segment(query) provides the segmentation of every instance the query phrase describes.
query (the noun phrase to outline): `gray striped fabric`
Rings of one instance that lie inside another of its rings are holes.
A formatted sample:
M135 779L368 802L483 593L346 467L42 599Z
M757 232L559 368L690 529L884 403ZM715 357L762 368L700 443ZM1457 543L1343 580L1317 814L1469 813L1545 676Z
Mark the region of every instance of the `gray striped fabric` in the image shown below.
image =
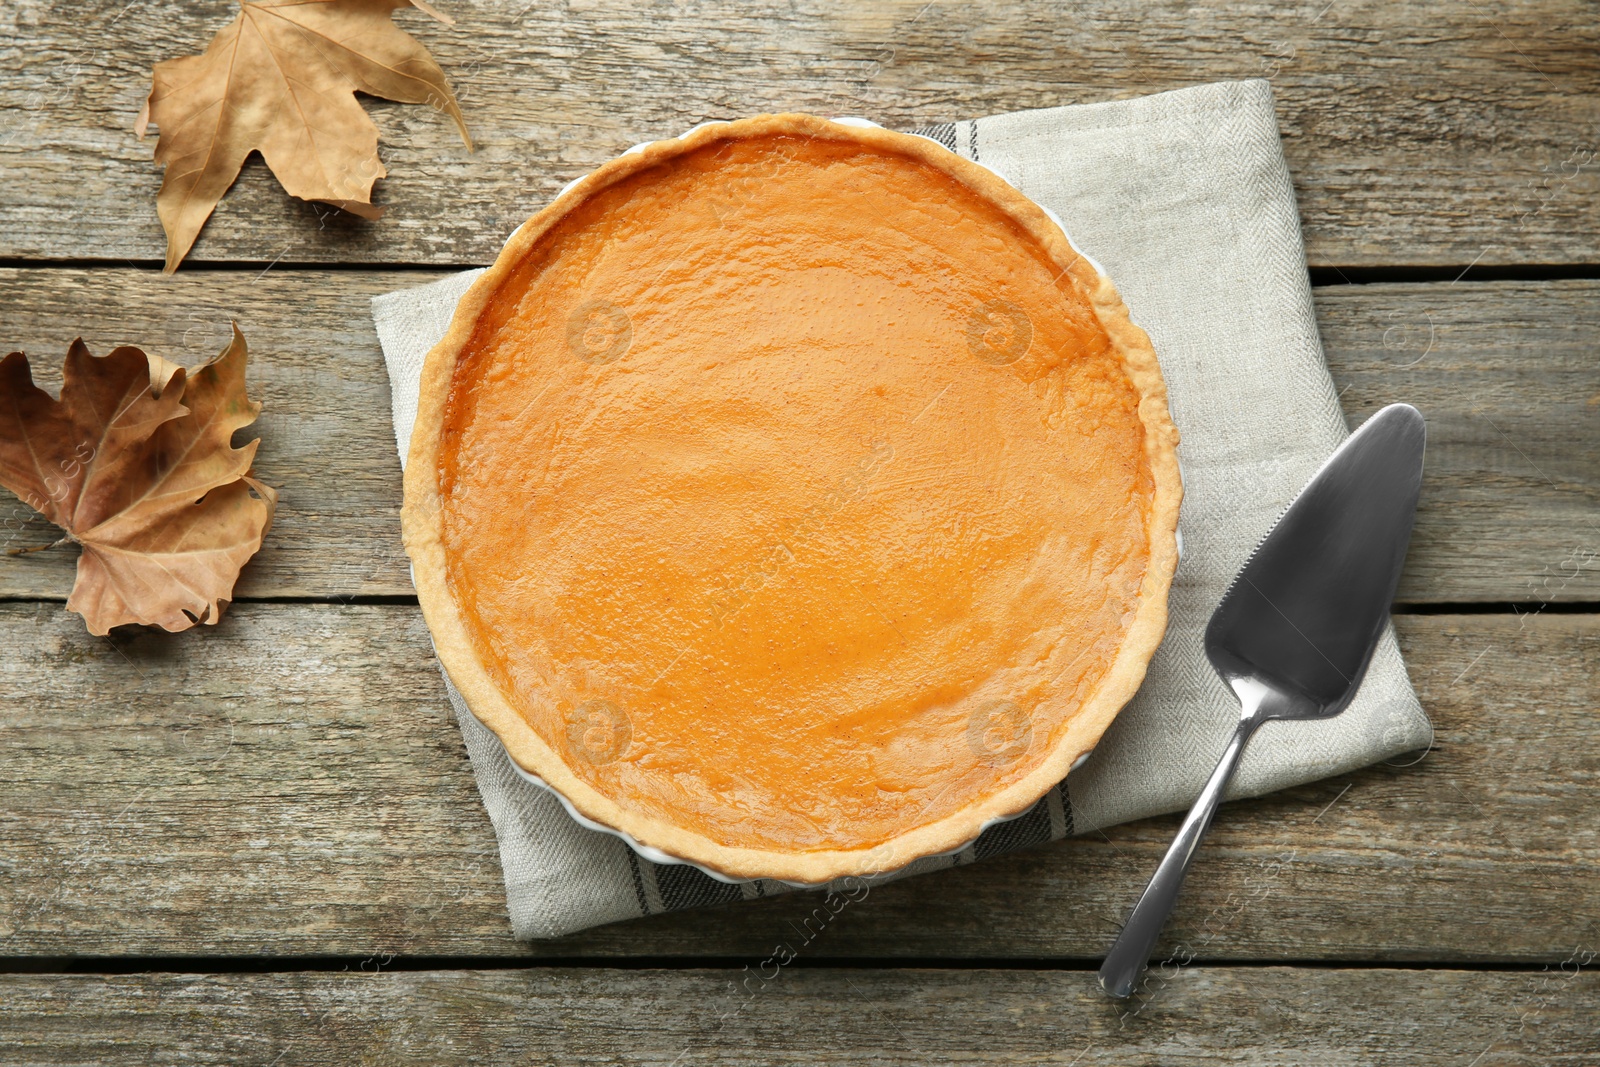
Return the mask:
M1210 84L1133 100L1030 111L915 130L995 170L1063 220L1074 242L1110 274L1159 353L1179 430L1186 492L1181 525L1185 551L1174 582L1168 634L1136 699L1124 710L1089 761L1021 818L994 826L959 854L920 860L894 878L940 870L1136 818L1184 809L1197 794L1237 721L1237 705L1202 657L1201 635L1210 611L1254 544L1347 432L1317 336L1293 192L1281 150L1269 84L1254 81ZM644 861L618 838L578 826L554 798L517 775L495 736L473 719L452 687L448 689L500 847L513 930L521 939L550 938L609 921L789 892L777 883L725 884L689 867ZM1331 723L1268 723L1253 742L1229 796L1252 796L1352 770L1429 744L1431 733L1390 631L1382 642L1355 703ZM414 418L423 356L444 333L456 303L479 270L373 299L373 315L392 383L397 443L404 459Z

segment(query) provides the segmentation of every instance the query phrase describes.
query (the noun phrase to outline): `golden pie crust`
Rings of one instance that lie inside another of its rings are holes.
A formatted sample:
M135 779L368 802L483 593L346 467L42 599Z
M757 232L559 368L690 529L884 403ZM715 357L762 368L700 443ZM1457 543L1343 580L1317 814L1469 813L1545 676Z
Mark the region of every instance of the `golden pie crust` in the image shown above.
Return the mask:
M1155 353L1114 289L1042 210L992 173L923 138L795 114L712 125L620 156L581 180L523 226L459 303L447 335L427 356L405 478L404 532L421 604L442 664L474 714L500 737L512 758L593 821L726 876L812 882L889 870L966 844L990 821L1024 811L1065 776L1137 690L1164 630L1181 489L1165 389Z

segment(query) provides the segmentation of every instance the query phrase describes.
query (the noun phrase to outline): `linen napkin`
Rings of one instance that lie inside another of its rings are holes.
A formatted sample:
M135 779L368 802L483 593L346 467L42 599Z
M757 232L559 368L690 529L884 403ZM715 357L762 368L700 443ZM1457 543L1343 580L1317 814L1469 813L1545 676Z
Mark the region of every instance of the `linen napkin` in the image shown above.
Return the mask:
M1319 342L1292 187L1280 145L1270 85L1260 80L1203 85L1136 99L1006 114L917 130L961 155L989 166L1063 221L1075 245L1107 271L1158 353L1178 428L1185 493L1180 524L1183 553L1171 591L1169 628L1142 687L1083 766L1021 818L995 825L957 855L921 859L896 877L968 864L1006 851L1190 806L1237 723L1237 702L1203 657L1202 636L1211 611L1255 544L1347 432ZM723 883L690 866L648 862L616 837L579 826L554 797L518 775L495 736L473 718L452 686L449 690L483 799L498 836L513 930L520 939L548 938L620 919L788 891L779 882ZM1268 723L1256 735L1228 794L1250 796L1346 772L1429 744L1432 730L1408 679L1391 627L1386 630L1354 703L1331 722ZM481 271L468 271L436 283L373 298L373 315L391 378L397 444L404 462L415 415L423 357L445 332L458 299Z

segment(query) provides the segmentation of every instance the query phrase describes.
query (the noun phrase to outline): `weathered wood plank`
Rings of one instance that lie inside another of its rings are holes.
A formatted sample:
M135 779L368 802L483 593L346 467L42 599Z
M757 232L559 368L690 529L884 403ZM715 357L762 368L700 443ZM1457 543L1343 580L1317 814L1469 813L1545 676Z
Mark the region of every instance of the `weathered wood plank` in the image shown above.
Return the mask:
M183 635L94 640L56 604L0 604L0 857L0 956L309 955L765 956L800 930L818 902L806 894L613 926L530 948L510 940L497 854L416 608L405 605L237 604L219 626ZM1399 616L1401 643L1438 731L1438 747L1415 768L1383 767L1224 808L1169 929L1168 952L1205 959L1501 960L1547 964L1600 941L1600 718L1600 615ZM1171 817L875 889L828 923L808 956L1087 958L1104 951L1175 827Z
M250 165L197 244L192 261L474 264L489 261L506 234L566 182L640 140L673 135L702 120L784 110L866 115L898 129L1018 109L1131 96L1218 79L1271 77L1313 264L1595 263L1600 257L1600 169L1594 130L1600 119L1600 25L1583 3L1536 0L1488 8L1468 0L1423 5L1305 0L1289 8L1259 3L1144 4L1128 0L973 5L915 0L783 0L653 5L543 4L501 0L450 6L460 22L452 31L415 12L400 18L436 55L456 86L479 150L469 155L449 122L427 108L367 102L384 136L383 221L365 224L286 197L259 161ZM160 259L165 247L153 207L160 172L132 131L155 61L197 51L231 16L232 0L57 3L29 0L0 13L0 114L0 258Z
M1347 286L1317 289L1316 298L1329 360L1352 422L1394 399L1414 401L1429 417L1430 445L1421 516L1400 597L1409 602L1600 600L1600 543L1594 520L1600 484L1600 282L1566 282ZM252 389L265 400L258 470L281 491L280 510L264 549L246 569L237 591L242 598L412 594L399 536L400 477L390 419L387 380L367 309L370 295L427 281L433 274L295 271L186 273L170 279L134 270L0 270L0 344L33 353L41 378L55 380L67 340L81 332L98 353L117 343L136 343L191 366L221 349L230 317L238 319L252 346ZM0 596L64 598L71 587L75 551L67 548L0 560ZM53 528L1 493L0 545L10 548L51 543Z
M6 975L0 980L0 1056L17 1067L28 1065L185 1063L234 1065L375 1063L800 1064L1046 1063L1083 1065L1312 1063L1330 1065L1589 1065L1600 1050L1594 1027L1600 977L1576 963L1563 971L1493 972L1187 967L1156 981L1145 999L1121 1006L1100 994L1089 971L811 969L725 970L532 970L266 974Z
M1474 599L1504 600L1539 606L1553 601L1600 601L1600 312L1600 282L1341 286L1315 290L1319 324L1333 377L1352 427L1386 404L1406 400L1423 410L1428 426L1424 491L1399 598L1416 603Z

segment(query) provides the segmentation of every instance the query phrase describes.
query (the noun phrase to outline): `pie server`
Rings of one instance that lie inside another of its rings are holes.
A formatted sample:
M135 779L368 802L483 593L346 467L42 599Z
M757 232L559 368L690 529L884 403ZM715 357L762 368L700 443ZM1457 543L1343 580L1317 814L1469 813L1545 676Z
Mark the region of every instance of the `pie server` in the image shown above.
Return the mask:
M1252 735L1264 721L1324 719L1342 712L1354 695L1386 623L1411 534L1421 478L1426 426L1419 411L1410 405L1396 404L1379 411L1346 441L1316 473L1244 564L1210 619L1203 642L1207 657L1241 702L1241 719L1219 762L1099 971L1101 985L1110 996L1124 998L1133 992L1180 891L1183 879Z

